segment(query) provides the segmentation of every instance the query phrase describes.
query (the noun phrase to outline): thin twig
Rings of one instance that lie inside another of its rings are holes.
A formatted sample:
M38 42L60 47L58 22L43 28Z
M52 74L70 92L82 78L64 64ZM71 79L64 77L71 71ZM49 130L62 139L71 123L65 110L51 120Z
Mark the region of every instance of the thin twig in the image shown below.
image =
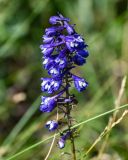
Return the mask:
M51 152L55 141L56 135L56 133L55 133L50 147L48 152L44 160L47 160Z
M121 85L117 99L115 101L115 108L118 108L120 106L121 100L122 97L124 92L127 78L127 76L124 76L123 80L122 81ZM113 114L113 120L117 119L116 118L116 114L117 116L118 111L115 111Z
M112 117L109 118L109 120L108 124L103 131L99 136L94 142L88 150L87 150L85 155L87 155L94 147L106 134L106 137L104 143L102 144L98 158L99 160L104 150L107 143L107 141L109 137L110 132L113 127L120 122L127 113L127 111L124 112L120 119L119 119L115 122L116 117L119 110L118 109L120 105L121 98L124 92L126 81L126 76L125 76L122 81L120 91L119 89L119 93L117 98L115 102L115 110Z
M91 146L86 152L85 156L89 155L88 154L94 147L106 134L110 132L112 128L116 126L118 124L119 124L126 114L128 114L128 110L125 110L120 118L115 122L111 125L111 128L107 126L106 126L104 130L100 135L94 142ZM96 159L99 159L99 155L98 158Z
M122 120L124 117L124 115L125 117L127 113L128 115L128 110L125 110L122 115L117 121L112 124L112 128L116 126L115 125L119 124Z
M56 138L57 134L58 133L55 133L50 147L48 152L44 160L47 160L51 152ZM58 105L57 107L57 112L56 116L56 120L57 122L59 117L58 112Z
M115 101L115 109L116 109L120 106L121 100L122 97L124 92L127 78L127 76L124 76L123 80L122 80L120 89L118 95L118 96ZM110 132L106 135L105 140L101 146L101 148L99 152L98 158L99 160L102 155L104 151L107 144L110 133ZM114 124L115 121L117 116L118 110L117 110L114 112L113 113L112 117L110 117L108 125L108 129L109 127L111 129L113 124Z

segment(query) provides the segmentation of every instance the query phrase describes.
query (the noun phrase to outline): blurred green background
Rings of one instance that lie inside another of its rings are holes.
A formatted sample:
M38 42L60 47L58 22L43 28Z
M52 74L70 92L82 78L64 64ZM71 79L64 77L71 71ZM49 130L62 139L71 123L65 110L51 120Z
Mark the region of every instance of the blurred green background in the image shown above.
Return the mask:
M85 37L86 42L89 46L90 56L88 57L86 65L75 70L76 74L83 76L89 82L89 86L85 92L79 93L73 88L71 92L75 94L79 102L78 107L73 110L73 114L78 122L85 120L98 114L114 108L115 100L117 97L123 77L128 74L128 0L0 0L0 145L0 160L3 160L23 149L47 137L52 135L52 133L48 133L44 126L45 122L49 119L55 117L55 112L48 114L43 114L39 111L40 97L41 92L40 89L40 77L47 76L47 74L42 67L42 55L39 46L42 42L42 37L45 28L49 26L48 21L49 17L56 14L58 11L66 17L70 18L72 23L76 24L76 30ZM107 146L104 152L108 158L104 160L128 160L128 119L126 116L117 127L113 129L108 140ZM103 130L107 124L110 115L106 116L91 122L79 128L80 135L76 140L77 155L79 159L84 160L83 156L87 150L98 136ZM47 141L39 146L17 157L16 160L43 160L50 146L51 141ZM70 155L62 153L64 152L70 152L70 143L67 142L67 144L64 150L60 150L56 147L56 143L49 159L54 160L66 160L70 159ZM95 158L99 151L104 139L99 143L98 143L90 153L88 159ZM128 103L128 83L126 83L126 87L121 101L122 105Z

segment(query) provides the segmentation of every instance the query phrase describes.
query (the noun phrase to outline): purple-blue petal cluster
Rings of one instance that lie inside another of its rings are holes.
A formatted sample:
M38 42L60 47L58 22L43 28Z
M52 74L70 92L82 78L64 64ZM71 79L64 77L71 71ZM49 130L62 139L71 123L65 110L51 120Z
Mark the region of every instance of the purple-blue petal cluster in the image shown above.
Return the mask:
M57 129L58 127L58 122L54 120L52 120L48 121L45 125L47 129L48 128L49 131L53 131Z
M50 112L55 108L57 104L57 101L54 95L54 97L45 97L43 96L41 97L42 101L40 107L40 111L45 112Z
M43 92L52 93L53 93L59 89L61 85L62 81L60 79L46 78L41 78L42 82L41 85L41 89Z
M64 92L64 91L63 89L60 93L54 96L50 97L41 96L41 101L42 99L40 107L40 111L45 112L50 112L56 107L57 103L57 98L61 96Z
M71 86L70 83L74 83L75 88L80 92L86 89L88 85L88 84L85 79L82 78L77 76L72 73L72 69L85 64L86 63L86 59L89 55L89 53L87 49L88 46L85 41L83 37L75 31L75 26L74 24L70 24L70 19L63 16L64 15L58 14L59 15L50 17L49 22L52 26L48 28L45 29L45 34L42 36L43 42L40 46L41 51L43 56L43 60L42 63L44 68L47 72L49 76L48 78L41 78L41 88L42 92L49 94L54 94L50 96L42 96L41 99L40 111L45 112L49 112L53 111L56 107L57 105L61 104L61 107L66 104L67 106L76 103L76 98L75 100L74 95L70 95L68 90ZM46 123L46 127L49 131L53 131L57 129L59 125L57 121L51 120ZM64 148L65 144L65 142L70 135L71 134L68 130L60 139L58 143L59 147L60 148ZM65 114L70 112L67 111ZM62 94L65 93L64 95Z
M86 89L88 85L88 82L84 81L86 80L75 75L72 75L72 77L74 81L75 88L80 92Z
M64 148L65 146L66 141L70 136L71 132L69 131L66 132L66 133L61 136L58 142L58 145L60 149Z

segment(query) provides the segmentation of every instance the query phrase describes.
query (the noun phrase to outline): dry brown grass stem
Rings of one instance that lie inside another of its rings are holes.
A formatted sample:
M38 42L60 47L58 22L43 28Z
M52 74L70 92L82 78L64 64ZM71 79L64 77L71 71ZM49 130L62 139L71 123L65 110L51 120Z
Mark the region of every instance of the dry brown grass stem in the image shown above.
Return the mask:
M105 136L105 140L101 146L101 148L99 152L99 154L97 158L97 160L99 160L102 155L102 154L104 151L107 144L108 139L110 134L111 129L121 122L123 118L124 118L127 113L128 115L128 110L125 110L119 119L116 120L117 115L118 111L119 110L115 111L111 117L110 117L107 125L103 131L99 136L94 142L88 150L87 150L85 155L88 155L89 153L100 140ZM118 108L120 106L121 100L122 97L125 89L125 86L127 77L125 76L122 81L118 96L116 100L115 101L115 108Z
M55 133L50 147L48 152L44 160L47 160L50 155L51 152L54 145L55 140L57 135L57 133ZM57 107L57 112L56 116L56 120L57 122L59 118L58 111L58 105Z

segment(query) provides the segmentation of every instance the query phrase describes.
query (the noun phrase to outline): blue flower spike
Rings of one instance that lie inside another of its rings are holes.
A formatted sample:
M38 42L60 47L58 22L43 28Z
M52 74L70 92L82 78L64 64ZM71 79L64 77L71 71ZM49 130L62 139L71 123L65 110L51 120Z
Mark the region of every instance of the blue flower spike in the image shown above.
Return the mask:
M85 64L86 60L89 55L89 53L87 49L88 46L85 41L83 37L75 31L75 26L74 24L70 24L70 19L65 17L59 13L58 14L58 15L50 17L49 22L52 26L48 28L45 29L45 33L42 37L42 42L43 42L40 46L40 47L42 54L43 59L42 63L44 68L47 72L49 76L48 78L41 78L41 91L48 94L48 96L41 96L41 100L40 111L43 112L47 113L51 112L57 108L55 107L58 107L58 111L63 113L64 117L63 118L67 117L67 124L68 129L66 129L66 132L64 131L60 138L58 142L58 147L61 149L65 147L66 140L70 138L73 138L73 132L71 129L72 124L68 122L70 121L69 117L71 117L70 113L73 107L71 106L77 104L77 101L74 94L70 94L69 90L71 86L71 83L74 83L75 88L80 92L85 91L88 86L88 82L84 79L72 73L72 69ZM50 121L46 122L46 127L50 132L60 128L60 125L59 120L55 121L56 120L48 120ZM71 126L68 125L70 124Z

